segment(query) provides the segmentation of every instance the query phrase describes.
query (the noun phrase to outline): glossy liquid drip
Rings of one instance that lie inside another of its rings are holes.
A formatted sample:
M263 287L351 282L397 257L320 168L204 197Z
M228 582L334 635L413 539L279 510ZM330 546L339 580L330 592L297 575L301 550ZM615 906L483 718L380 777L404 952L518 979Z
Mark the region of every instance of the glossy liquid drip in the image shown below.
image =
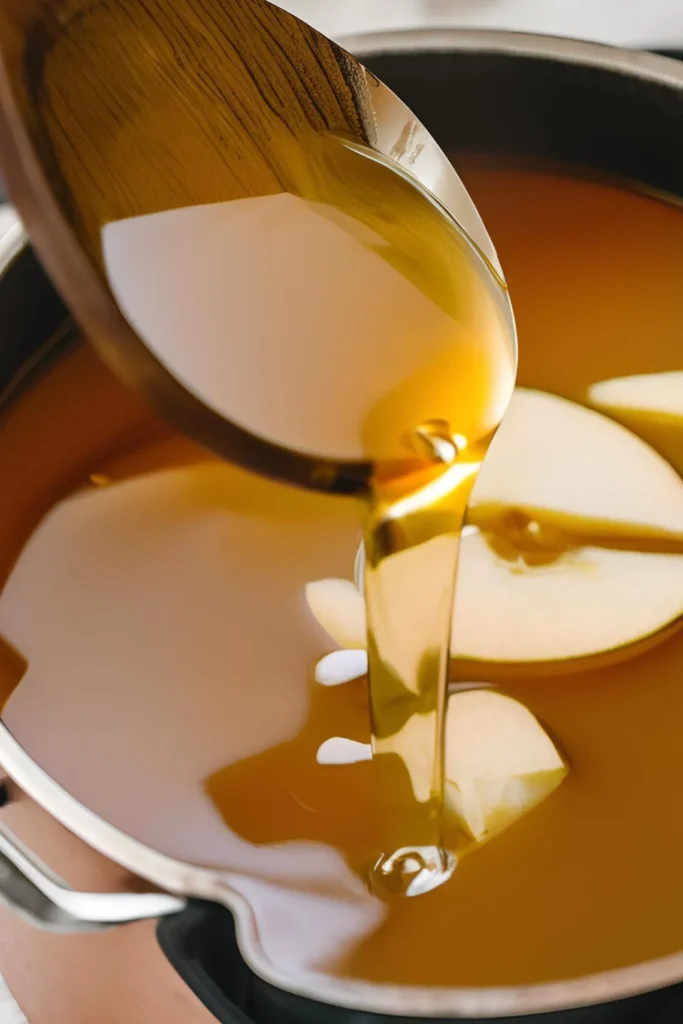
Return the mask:
M450 879L456 862L443 837L445 727L446 694L454 594L460 538L467 502L484 454L511 394L515 370L514 330L497 277L440 206L376 154L334 136L317 138L305 165L292 166L292 190L380 261L383 271L391 267L400 285L386 303L386 321L379 330L384 342L376 349L377 329L369 342L362 329L347 342L349 366L362 365L361 349L375 352L375 363L356 387L380 392L380 399L363 409L359 425L365 454L375 462L364 531L369 665L368 678L374 764L381 811L380 852L369 876L373 890L392 895L419 895ZM418 295L426 314L421 327L415 368L397 380L393 347L406 334L410 307ZM408 740L415 717L427 722L431 739L426 758Z
M463 445L460 453L447 423L421 425L416 433L419 446L429 451L433 462L447 464L400 481L376 486L365 532L365 594L368 627L369 689L374 762L382 793L388 794L385 851L374 868L373 881L376 889L398 895L422 895L449 879L457 863L453 852L447 849L443 833L446 693L450 660L451 624L460 539L467 503L481 463L481 455ZM415 715L426 721L429 740L425 748L415 747L411 726Z

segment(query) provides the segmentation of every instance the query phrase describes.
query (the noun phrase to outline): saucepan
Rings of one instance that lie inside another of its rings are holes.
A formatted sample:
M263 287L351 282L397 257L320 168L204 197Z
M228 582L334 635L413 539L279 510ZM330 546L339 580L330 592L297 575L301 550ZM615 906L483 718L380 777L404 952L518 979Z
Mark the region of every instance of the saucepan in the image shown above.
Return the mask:
M292 1024L297 1021L364 1024L429 1018L437 1021L516 1018L585 1024L653 1023L683 1019L683 952L608 972L520 987L435 989L326 979L305 970L292 971L262 946L257 923L233 870L211 866L191 854L192 844L157 843L139 822L126 829L106 793L79 795L75 772L62 767L79 752L60 752L58 734L43 749L30 728L9 720L0 726L0 762L15 786L37 802L78 837L149 884L153 891L122 894L73 892L2 826L0 833L0 887L5 901L38 923L64 929L108 927L145 917L159 918L158 939L171 962L219 1020L231 1024ZM343 44L401 96L449 153L480 153L571 164L615 175L683 199L683 64L666 57L562 39L505 33L426 30L345 39ZM6 408L19 401L26 386L80 339L17 225L6 249L0 287L3 333L0 349L0 390ZM169 802L178 820L168 824L183 830L182 803ZM78 769L82 777L92 766L80 763ZM324 920L321 929L315 941L324 942Z

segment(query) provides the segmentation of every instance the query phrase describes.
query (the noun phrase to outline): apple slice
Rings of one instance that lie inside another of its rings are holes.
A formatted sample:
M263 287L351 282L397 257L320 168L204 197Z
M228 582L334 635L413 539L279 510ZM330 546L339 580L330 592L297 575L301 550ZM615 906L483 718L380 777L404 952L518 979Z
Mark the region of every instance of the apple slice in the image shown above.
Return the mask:
M367 629L364 596L349 579L324 579L306 584L305 590L306 598L311 612L318 623L340 647L348 649L367 649Z
M364 602L352 581L336 579L323 579L306 585L305 591L306 599L311 611L318 622L342 648L365 648L367 644L365 607Z
M459 854L490 839L517 821L553 792L565 778L570 769L534 715L519 702L490 688L464 688L450 695L446 723L446 791L447 809L455 816L463 840L457 845ZM371 745L333 736L320 746L317 757L319 763L337 765L371 759ZM430 763L430 744L433 738L433 722L422 716L413 716L402 730L402 747L424 752L425 767ZM415 792L417 799L426 799L429 794Z
M473 491L468 518L472 524L485 528L503 510L513 508L538 521L554 524L582 536L618 538L683 538L683 481L668 462L639 438L606 416L554 395L519 387L515 392L502 425L492 444Z
M585 547L565 552L556 562L535 567L524 562L510 563L496 557L483 533L472 533L463 539L455 603L451 653L464 659L512 668L516 663L551 671L595 667L598 654L612 662L643 649L647 640L663 639L683 615L683 556Z
M637 419L649 417L673 421L683 425L683 370L648 374L634 375L611 379L595 383L588 390L588 396L591 404L608 412Z
M679 472L683 473L683 370L659 373L628 376L599 382L589 387L587 397L590 404L604 411L616 420L631 429L663 455Z
M568 767L551 740L533 714L519 702L492 689L478 688L459 691L450 696L447 717L446 775L448 803L467 837L479 844L502 832L552 793L568 774Z
M533 666L544 671L570 671L627 656L664 637L683 620L683 482L673 468L656 452L628 430L600 414L559 397L518 388L474 489L468 526L463 532L451 646L453 657L484 666L488 674L528 671ZM308 585L307 596L318 621L340 646L358 649L366 645L363 595L347 581L328 580ZM636 548L662 544L661 553ZM356 580L363 576L357 564Z
M454 614L452 653L463 658L500 664L522 663L575 670L577 659L586 659L584 667L594 666L596 655L627 656L680 623L683 612L683 481L667 461L631 432L601 414L556 396L521 388L516 391L508 414L492 446L473 492L469 521L487 532L464 536ZM680 553L657 553L597 546L595 542L632 548L652 544L670 545ZM529 530L505 536L509 514L527 516Z

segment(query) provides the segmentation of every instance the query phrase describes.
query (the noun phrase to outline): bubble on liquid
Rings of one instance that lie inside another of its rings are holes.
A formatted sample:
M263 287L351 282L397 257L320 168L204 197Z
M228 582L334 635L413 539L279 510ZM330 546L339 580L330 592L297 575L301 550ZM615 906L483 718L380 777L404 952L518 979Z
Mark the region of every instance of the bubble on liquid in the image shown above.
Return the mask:
M425 894L442 885L450 879L457 865L457 860L453 854L437 846L402 847L390 855L383 855L374 866L371 879L373 888L378 895L411 897Z
M458 455L460 449L466 445L465 439L453 433L450 424L445 420L439 419L427 420L414 429L411 440L413 446L419 454L424 455L432 461L439 462L445 465L453 464Z

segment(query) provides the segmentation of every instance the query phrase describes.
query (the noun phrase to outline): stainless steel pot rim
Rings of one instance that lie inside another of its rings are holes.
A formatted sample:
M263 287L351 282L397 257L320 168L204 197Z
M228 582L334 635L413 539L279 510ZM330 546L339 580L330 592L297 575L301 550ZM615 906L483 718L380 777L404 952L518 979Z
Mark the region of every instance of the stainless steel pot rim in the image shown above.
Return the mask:
M5 271L12 261L21 251L28 241L27 236L22 225L13 208L7 204L0 203L0 276Z
M213 900L227 907L235 916L239 945L245 960L258 975L275 987L310 999L355 1010L406 1017L481 1018L539 1013L612 1001L670 985L683 980L683 951L640 964L578 978L525 986L478 988L425 988L334 979L312 972L286 976L266 958L260 946L255 921L247 902L231 888L229 872L188 864L159 853L115 828L73 798L38 766L4 725L0 723L0 763L22 790L83 841L132 872L175 895ZM346 36L338 41L357 56L417 52L476 52L499 53L591 66L683 89L683 65L668 58L557 37L504 32L431 28Z
M507 31L429 27L344 35L337 41L357 57L420 52L445 53L454 52L480 52L506 54L511 56L532 57L601 68L679 88L683 82L683 62L654 53L637 50L627 50L605 44L556 36Z

